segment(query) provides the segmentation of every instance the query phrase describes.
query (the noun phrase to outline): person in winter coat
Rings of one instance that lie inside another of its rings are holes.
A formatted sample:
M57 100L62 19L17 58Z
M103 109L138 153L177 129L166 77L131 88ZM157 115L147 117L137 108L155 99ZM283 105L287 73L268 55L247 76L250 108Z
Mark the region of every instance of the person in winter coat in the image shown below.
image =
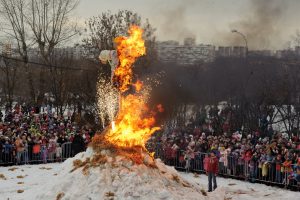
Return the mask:
M206 168L206 173L208 176L208 192L212 192L212 183L213 181L213 185L214 191L217 187L217 184L216 177L218 173L218 159L213 151L211 151L208 157L206 157L204 161Z
M72 145L73 155L75 155L83 151L84 151L85 147L84 139L83 138L80 134L76 133L76 134L72 142Z
M246 151L244 155L244 164L243 162L244 166L244 170L242 168L242 171L244 171L244 175L246 177L250 176L249 167L250 167L249 165L252 158L252 153L251 149L250 149L246 150Z
M284 180L288 182L284 182L287 184L289 184L289 180L288 178L290 174L291 174L293 170L292 169L292 162L290 158L288 156L287 159L282 165L283 165L284 173Z
M6 162L10 162L12 158L11 156L13 147L12 144L10 144L8 140L6 140L4 146L3 144L4 157L3 161Z
M228 159L231 152L231 148L227 148L226 150L225 148L224 155L224 168L227 170L225 171L228 175L229 173L228 167L229 163L229 160Z
M194 146L191 146L189 145L186 150L185 153L184 160L185 158L186 162L185 168L187 172L190 170L192 163L195 157L194 150Z
M282 181L281 166L282 168L281 164L282 166L282 156L279 154L278 154L275 159L274 161L275 163L275 171L276 169L275 177L275 181L279 183L283 182Z
M49 159L52 161L54 161L54 156L56 153L56 142L54 134L52 137L51 135L51 137L48 144L48 151Z
M28 142L24 136L23 138L23 143L24 147L23 156L24 162L25 164L29 164L28 148Z
M18 136L15 142L15 144L17 155L17 164L20 164L21 162L21 157L24 151L24 145L22 139Z

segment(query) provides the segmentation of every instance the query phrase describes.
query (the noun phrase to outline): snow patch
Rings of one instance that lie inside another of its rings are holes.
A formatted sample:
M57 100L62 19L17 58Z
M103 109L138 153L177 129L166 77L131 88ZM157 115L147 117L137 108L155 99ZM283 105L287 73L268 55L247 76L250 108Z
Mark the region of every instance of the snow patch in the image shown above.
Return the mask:
M136 199L143 200L150 200L154 199L161 200L224 200L225 195L225 191L220 189L205 197L201 191L203 188L190 182L182 177L173 167L166 166L159 159L154 161L157 167L149 167L143 164L137 165L131 161L121 156L113 157L107 156L107 162L98 166L88 168L88 173L83 173L83 167L74 170L73 161L78 160L85 161L93 156L93 152L90 148L85 152L78 154L73 158L66 160L62 165L61 171L49 182L41 187L40 192L31 197L31 199L41 199L45 200L56 199L60 193L60 200L87 199L92 200L97 199L132 200Z

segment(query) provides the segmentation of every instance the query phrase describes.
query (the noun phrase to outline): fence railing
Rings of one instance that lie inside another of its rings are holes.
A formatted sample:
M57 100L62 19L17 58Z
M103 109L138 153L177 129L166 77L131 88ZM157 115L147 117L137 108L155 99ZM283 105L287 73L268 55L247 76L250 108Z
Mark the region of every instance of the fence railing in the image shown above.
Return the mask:
M227 158L221 157L219 164L219 176L229 177L246 181L263 183L269 185L276 185L300 191L300 179L299 168L297 173L297 165L294 164L284 167L282 162L278 167L278 163L270 162L265 161L265 162L256 161L256 162L251 161L247 161L239 157L227 156ZM165 164L173 166L177 169L182 170L203 173L205 172L204 165L204 159L207 153L195 152L193 156L185 156L185 152L181 150L170 152L166 151L161 148L157 148L154 150L156 158L160 158Z
M278 185L286 188L298 190L300 191L300 175L296 165L285 166L281 163L278 169L278 163L270 162L262 162L258 161L254 162L241 159L240 157L231 156L223 157L219 161L219 175L226 177L229 177L252 182L258 182L271 185ZM53 162L61 162L73 156L77 153L73 151L71 142L67 142L58 147L54 150L50 151L44 146L29 146L27 150L22 152L8 151L2 151L0 155L0 166L23 164L35 164ZM196 152L191 156L187 156L183 150L173 151L168 151L158 146L153 150L156 158L160 158L165 164L172 166L179 170L192 171L201 173L205 172L204 165L204 159L207 154L208 153Z
M74 152L72 150L72 143L70 142L66 142L61 145L51 149L49 149L44 145L28 145L24 151L22 151L18 152L12 149L5 149L5 147L1 153L0 151L0 166L14 165L23 164L37 164L42 163L57 162L61 162L69 158L74 156Z

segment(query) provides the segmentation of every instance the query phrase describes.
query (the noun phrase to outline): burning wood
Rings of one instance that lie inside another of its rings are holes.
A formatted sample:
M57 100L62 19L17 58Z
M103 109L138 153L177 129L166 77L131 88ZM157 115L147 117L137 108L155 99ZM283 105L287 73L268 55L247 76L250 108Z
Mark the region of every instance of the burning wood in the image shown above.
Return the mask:
M142 29L136 26L131 26L128 32L130 36L126 37L122 36L116 38L115 42L117 46L117 52L119 63L114 71L113 80L113 84L117 86L120 94L119 112L110 126L105 129L102 134L98 134L93 138L92 145L93 149L99 152L105 148L114 154L119 154L131 159L135 164L140 164L150 161L144 158L148 157L142 152L147 152L145 145L147 141L155 131L159 130L161 128L155 126L155 113L164 111L161 105L157 106L157 112L153 112L147 107L146 100L148 95L147 91L143 90L143 83L138 80L134 83L132 77L133 76L132 67L138 57L145 55L146 52L145 43L142 37L143 31ZM125 94L131 87L135 89L135 92L130 94ZM152 161L147 164L151 165Z

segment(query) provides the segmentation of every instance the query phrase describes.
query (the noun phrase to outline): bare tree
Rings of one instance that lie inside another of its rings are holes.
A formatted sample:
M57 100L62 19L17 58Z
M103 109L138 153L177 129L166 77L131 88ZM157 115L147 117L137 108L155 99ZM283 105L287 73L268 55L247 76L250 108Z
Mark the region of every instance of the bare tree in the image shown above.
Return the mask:
M6 34L9 38L13 40L13 43L17 45L17 51L21 58L24 62L24 67L27 78L30 95L33 101L35 101L35 89L33 83L32 73L30 70L28 63L28 48L32 45L32 41L30 37L28 24L26 23L25 16L28 10L27 1L19 0L0 0L0 14L2 17L1 23L2 27L2 32Z
M58 94L64 89L60 88L64 86L61 82L62 80L57 77L58 72L56 67L53 67L53 56L55 48L67 41L77 34L76 23L72 22L71 17L72 12L78 4L78 0L0 0L1 14L3 17L4 24L3 31L9 35L17 45L18 52L24 63L25 68L28 75L28 81L31 95L35 103L44 98L44 94L46 91L45 87L47 78L51 78L50 84L52 84L52 93L58 98L56 102L65 102L59 98L63 96ZM28 55L28 51L31 46L37 47L40 55L45 64L50 65L50 76L46 78L46 74L45 70L40 70L40 76L38 91L33 84L32 72L30 72L28 62L29 58Z
M33 38L37 45L44 60L48 64L52 64L50 59L53 52L56 47L63 42L67 41L78 33L76 28L77 24L70 19L72 12L78 5L78 0L30 0L28 7L28 14L25 16L27 24L29 25L33 34Z
M17 80L17 68L16 63L15 63L10 60L5 58L1 58L0 61L0 68L2 76L1 77L1 83L3 91L5 96L5 100L7 104L7 106L11 108L13 103L16 86Z
M63 80L61 80L67 77L62 75L66 72L63 72L53 64L58 61L54 57L54 52L57 47L63 43L70 40L74 36L78 33L76 28L77 24L70 19L72 12L78 4L78 0L30 0L28 4L28 12L26 16L26 21L30 28L32 32L32 36L34 41L39 49L39 53L45 63L50 66L50 76L46 77L46 71L42 69L40 73L39 90L39 100L43 99L46 88L46 79L49 78L52 80L48 83L51 84L51 91L55 97L56 105L62 108L64 101L64 84L62 84ZM59 110L62 112L62 109Z

